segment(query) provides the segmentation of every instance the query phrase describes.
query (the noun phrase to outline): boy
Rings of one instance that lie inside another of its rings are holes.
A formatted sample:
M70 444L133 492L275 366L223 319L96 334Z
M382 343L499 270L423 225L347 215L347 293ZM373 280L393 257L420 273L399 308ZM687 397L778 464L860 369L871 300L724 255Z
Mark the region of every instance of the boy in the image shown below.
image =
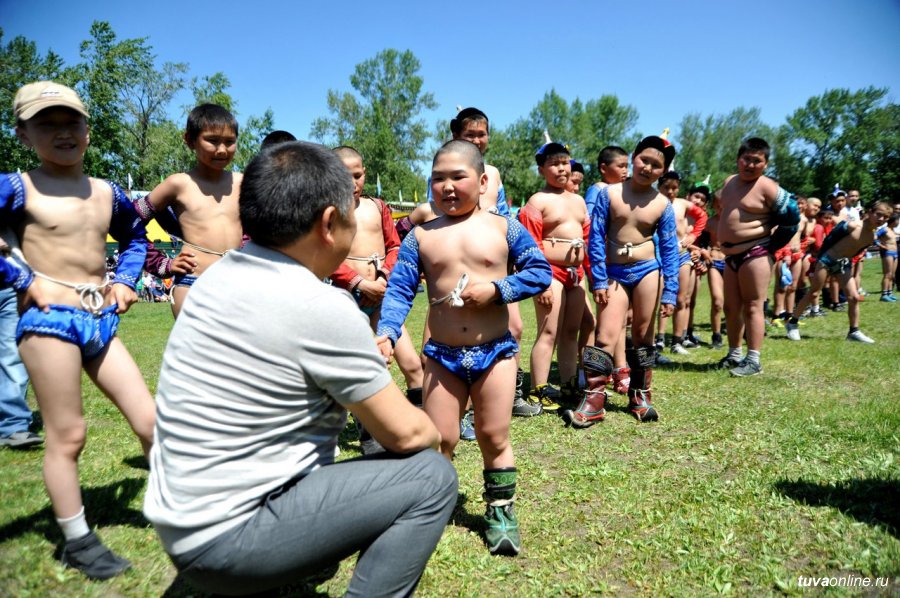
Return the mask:
M801 283L805 279L808 269L807 251L816 223L815 218L821 205L821 201L814 197L807 198L797 197L800 219L797 232L788 244L775 253L775 264L776 280L773 301L773 325L781 325L789 319L795 305ZM790 283L783 274L785 271L790 273Z
M671 347L672 354L688 354L685 345L685 331L689 320L691 298L696 281L695 269L692 260L692 250L696 256L695 242L705 228L708 218L705 211L687 199L677 197L680 186L680 175L675 171L667 171L660 179L657 185L658 190L672 203L676 222L676 228L679 244L678 296L673 318L673 335ZM662 350L667 317L660 311L658 320L657 349ZM690 224L688 217L695 223L689 232ZM688 194L697 193L698 189L692 188Z
M584 195L589 217L593 218L593 212L600 190L610 185L624 182L628 176L629 157L627 152L619 146L606 146L598 154L598 169L602 179L590 187ZM628 321L626 321L620 338L616 344L614 354L614 367L611 383L615 392L626 395L630 382L630 371L627 366L626 355L626 342ZM586 301L590 316L596 327L596 316L590 301ZM591 331L594 342L586 344L595 344L596 328ZM579 342L579 354L583 354L584 346ZM590 278L591 272L588 268L586 278ZM586 286L586 293L591 294ZM590 283L586 280L585 285Z
M707 222L706 235L708 239L708 246L702 250L702 259L708 264L708 283L710 295L710 317L711 337L710 346L715 349L723 348L722 327L722 315L724 308L724 283L725 257L721 250L717 237L719 215L721 211L720 196L718 192L712 195L713 203L713 211Z
M187 146L195 153L198 162L190 172L171 175L149 194L135 202L135 208L146 222L172 205L184 236L184 245L195 251L196 266L191 274L180 274L175 277L173 295L173 313L177 319L191 284L210 266L231 250L241 246L242 232L238 211L238 204L241 175L227 170L235 155L238 130L238 125L233 115L223 107L212 104L203 104L193 109L188 116L184 139Z
M737 153L738 174L730 176L726 181L721 192L722 209L717 230L721 248L726 257L725 284L725 310L729 348L728 354L717 363L719 368L729 368L732 376L750 376L762 373L760 353L765 331L764 305L772 272L771 254L789 242L796 232L799 214L794 197L775 182L763 174L768 165L769 146L763 139L752 137L743 142ZM748 354L742 357L742 341L746 325Z
M846 340L871 344L875 342L859 329L859 297L852 273L851 261L854 256L866 251L876 238L876 230L886 222L891 214L891 206L886 202L878 201L870 208L862 221L838 223L825 239L819 253L812 279L810 292L795 307L792 316L785 326L788 339L796 341L800 341L798 322L800 316L816 294L823 288L829 275L838 276L841 285L845 290L849 305L848 309L849 331Z
M156 409L139 370L115 332L120 318L137 299L134 288L145 258L145 232L123 190L111 183L83 175L83 159L89 140L86 110L75 91L47 80L23 86L15 96L16 135L22 143L35 150L41 165L28 173L0 175L0 222L9 223L17 235L22 249L14 252L28 263L20 268L7 262L17 273L11 285L19 292L23 309L16 333L20 355L29 373L44 422L45 435L44 478L53 510L65 538L61 561L94 579L107 579L129 568L131 564L105 547L86 522L78 478L78 459L86 440L80 385L82 368L121 411L140 440L146 455L151 445ZM112 281L106 271L105 242L108 231L119 240L121 251Z
M549 374L554 348L557 347L560 378L564 385L565 401L578 402L573 396L578 391L577 368L577 337L586 306L585 292L579 283L583 277L590 223L583 197L566 191L571 165L568 150L562 144L550 142L542 146L535 156L539 174L546 180L543 189L531 197L518 215L519 220L542 250L553 270L553 281L548 289L535 297L534 302L538 329L531 355L531 401L541 403L545 412L560 409L548 383Z
M879 248L883 271L880 302L898 302L893 292L894 279L896 274L898 254L897 245L897 236L894 231L900 223L900 217L896 213L891 215L886 226L879 229L876 238L876 242Z
M570 160L571 168L571 174L566 186L566 190L571 193L578 194L580 195L580 188L584 178L584 168L582 164L574 160Z
M431 305L427 321L432 336L425 344L425 408L441 435L441 451L449 460L459 439L459 420L470 398L474 406L474 426L484 465L487 545L491 553L518 554L521 542L513 506L517 474L508 432L515 388L517 344L509 331L509 317L506 305L540 293L551 284L551 268L534 242L515 220L477 209L479 197L485 193L488 182L479 148L467 141L453 140L443 145L434 157L431 181L433 198L443 215L412 230L405 239L385 296L376 339L388 358L401 334L401 327L411 307L420 278L424 272ZM517 273L507 275L512 266Z
M357 233L350 248L350 252L338 269L331 275L332 284L351 293L362 311L367 315L373 331L377 325L381 304L387 285L387 281L396 262L400 244L389 207L379 199L362 195L366 171L360 154L352 147L341 146L334 149L353 179L353 193ZM422 394L423 372L421 361L404 326L395 351L398 366L406 379L408 400L416 406L422 407ZM370 454L383 450L361 425L359 429L363 453Z
M622 331L629 307L633 310L632 329L633 347L627 348L627 360L630 367L629 410L640 422L658 420L658 414L651 402L652 367L655 362L655 348L653 342L654 323L660 283L660 265L664 281L661 311L671 315L678 290L678 241L672 204L652 186L670 166L675 155L675 148L668 141L651 135L639 142L633 154L633 176L628 181L604 188L600 192L592 220L589 247L593 293L598 306L598 323L597 345L585 348L582 365L587 379L585 395L577 409L564 411L563 418L568 425L584 429L605 418L606 387L613 370L612 350ZM659 240L659 259L656 252L655 233Z

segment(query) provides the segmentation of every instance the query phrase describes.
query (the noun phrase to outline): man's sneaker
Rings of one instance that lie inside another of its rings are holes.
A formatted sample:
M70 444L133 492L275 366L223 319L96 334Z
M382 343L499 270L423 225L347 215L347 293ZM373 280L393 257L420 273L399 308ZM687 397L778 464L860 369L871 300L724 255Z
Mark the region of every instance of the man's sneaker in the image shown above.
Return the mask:
M690 353L685 347L682 343L677 342L672 344L671 348L671 352L675 354L685 355L689 355Z
M662 352L665 348L665 339L664 335L657 335L655 338L654 345L657 351L658 352Z
M793 341L800 341L801 337L798 324L796 324L789 322L785 323L786 334L787 338Z
M874 344L876 341L866 335L860 330L856 330L847 334L846 340L851 341L860 342L870 344Z
M885 302L897 302L897 298L895 296L891 295L883 295L880 297L880 301Z
M544 411L540 402L531 402L522 397L515 397L512 409L512 416L523 417L532 417L540 414Z
M468 410L464 415L460 422L460 440L473 441L476 439L474 423L474 410Z
M734 368L740 366L744 360L731 357L730 355L726 355L726 356L719 360L716 365L716 369L729 369Z
M685 336L684 342L682 343L685 348L697 348L702 346L703 344L702 340L694 334L692 333Z
M0 446L4 446L16 449L22 449L31 447L42 444L44 441L42 437L30 431L19 431L0 438Z
M657 352L655 355L655 366L662 367L674 364L672 360L661 353Z
M515 556L520 552L521 542L518 522L513 509L513 504L511 503L501 506L488 504L484 518L487 525L485 535L487 545L491 554L500 554Z
M548 384L542 384L531 391L528 401L539 403L541 405L544 412L556 412L561 407L557 401L560 395L559 390Z
M751 361L745 358L738 366L730 370L730 375L737 377L745 377L757 375L762 373L762 368L760 363L758 362Z
M116 555L105 546L101 542L94 532L90 532L83 537L65 542L61 557L61 561L63 565L77 569L86 575L89 579L102 580L111 578L130 568L132 564L127 560Z
M719 349L723 348L723 338L721 333L713 333L711 340L711 348L715 349Z

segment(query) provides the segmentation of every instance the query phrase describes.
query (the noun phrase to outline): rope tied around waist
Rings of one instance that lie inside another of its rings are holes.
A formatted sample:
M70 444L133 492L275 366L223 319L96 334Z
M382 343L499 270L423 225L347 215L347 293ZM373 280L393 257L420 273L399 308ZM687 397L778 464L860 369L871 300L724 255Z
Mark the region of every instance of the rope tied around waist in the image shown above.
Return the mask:
M19 247L12 251L16 257L31 270L34 275L47 281L58 285L73 289L78 292L81 305L84 310L96 315L101 312L105 300L103 292L110 284L110 279L108 271L105 275L104 280L101 284L87 283L72 283L59 280L37 271L29 265Z
M170 233L169 232L169 237L185 245L204 253L221 257L223 257L231 250L220 251L222 252L209 249L199 245L189 242L184 239Z
M553 237L549 237L542 240L549 241L554 245L557 243L569 243L573 249L579 249L585 247L585 243L583 238L570 239L566 239Z
M375 267L376 270L380 270L386 258L386 255L378 255L377 253L373 253L371 256L365 257L348 256L346 259L354 261L358 261L368 263L372 263Z
M608 238L609 243L617 248L616 251L616 255L632 257L634 250L653 242L649 240L636 244L629 242L624 244L620 244Z
M469 280L468 274L464 273L459 280L455 288L448 294L443 297L429 301L431 305L437 305L449 301L451 307L464 307L464 302L461 296L461 294L467 285Z

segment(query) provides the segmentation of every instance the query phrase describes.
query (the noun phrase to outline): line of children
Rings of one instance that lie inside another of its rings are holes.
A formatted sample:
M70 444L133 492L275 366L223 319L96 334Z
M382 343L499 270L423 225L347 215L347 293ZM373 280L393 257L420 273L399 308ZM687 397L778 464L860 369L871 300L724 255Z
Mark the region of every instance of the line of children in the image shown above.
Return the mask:
M109 550L87 525L78 476L78 462L86 437L81 391L82 368L120 410L139 439L146 456L152 443L156 408L139 369L116 334L120 316L138 299L134 289L146 254L145 231L124 191L113 183L85 176L83 169L84 154L89 143L88 112L74 90L47 80L22 86L15 96L16 137L37 154L41 165L25 174L0 175L0 220L11 225L20 243L21 268L4 261L12 271L4 278L19 292L24 309L16 333L19 351L31 379L44 424L46 443L43 472L53 512L65 538L61 561L94 579L107 579L129 568L131 563ZM106 233L119 240L120 253L114 278L106 273Z
M474 427L484 463L486 539L490 553L518 554L521 544L518 522L513 507L517 475L509 431L515 387L517 343L509 331L509 314L506 305L543 292L551 282L550 266L535 243L516 220L478 209L480 196L487 191L488 180L479 148L467 141L453 140L443 145L433 160L431 181L432 197L443 215L411 230L404 240L397 263L388 284L377 332L379 345L388 357L401 334L401 327L411 307L422 273L425 277L431 307L427 316L431 337L422 349L425 356L425 408L441 435L441 452L450 460L459 439L459 422L470 398L474 406Z

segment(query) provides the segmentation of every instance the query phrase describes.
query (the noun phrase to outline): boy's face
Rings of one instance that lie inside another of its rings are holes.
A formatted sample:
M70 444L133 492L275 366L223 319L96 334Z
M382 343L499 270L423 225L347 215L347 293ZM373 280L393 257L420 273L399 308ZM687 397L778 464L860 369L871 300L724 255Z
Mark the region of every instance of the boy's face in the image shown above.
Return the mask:
M872 228L878 228L888 221L891 216L892 211L879 205L869 210L868 217L869 222Z
M807 200L804 211L804 215L808 218L814 218L818 213L821 207L821 203L817 201Z
M567 183L567 191L578 194L580 192L580 188L584 178L584 174L580 172L572 172L569 179Z
M670 201L676 198L680 187L679 181L672 179L665 179L658 184L658 188L659 192L666 196Z
M233 159L236 151L237 136L232 128L227 126L204 128L194 142L186 141L188 147L194 151L199 163L213 170L225 170Z
M831 199L831 205L835 213L839 213L846 205L846 200L845 196L836 196Z
M468 141L476 145L482 154L484 154L488 145L489 140L488 123L482 120L470 120L465 123L464 129L460 132L458 139Z
M693 192L687 198L691 203L701 208L705 208L707 202L705 193L698 191Z
M438 157L433 166L431 178L431 184L432 196L442 212L450 217L466 215L474 210L478 205L479 197L487 190L487 174L478 175L475 169L463 155L453 152L445 152Z
M628 156L623 155L618 157L608 164L600 164L601 177L604 182L611 185L622 182L627 179L628 171Z
M571 173L571 165L569 155L559 154L561 155L551 156L547 158L543 166L538 168L539 174L544 177L547 184L552 187L560 189L565 189Z
M16 129L17 136L23 144L34 149L42 163L63 166L73 166L81 162L89 142L89 130L85 117L76 111L65 107L52 107L41 111Z
M357 157L344 157L342 160L345 166L350 173L353 180L353 192L354 200L358 202L364 187L366 171L362 164L362 160Z
M852 206L856 206L859 202L860 198L860 192L857 190L852 190L848 192L847 201L848 205Z
M766 169L768 164L767 158L763 152L757 152L749 151L741 155L737 160L738 172L740 179L746 181L751 181L757 179L762 176Z
M651 148L646 148L638 154L633 154L633 181L642 186L649 186L655 183L665 171L665 165L663 153L658 150Z
M821 223L826 226L833 222L834 213L830 211L826 211L828 212L823 212L819 214L819 218Z

